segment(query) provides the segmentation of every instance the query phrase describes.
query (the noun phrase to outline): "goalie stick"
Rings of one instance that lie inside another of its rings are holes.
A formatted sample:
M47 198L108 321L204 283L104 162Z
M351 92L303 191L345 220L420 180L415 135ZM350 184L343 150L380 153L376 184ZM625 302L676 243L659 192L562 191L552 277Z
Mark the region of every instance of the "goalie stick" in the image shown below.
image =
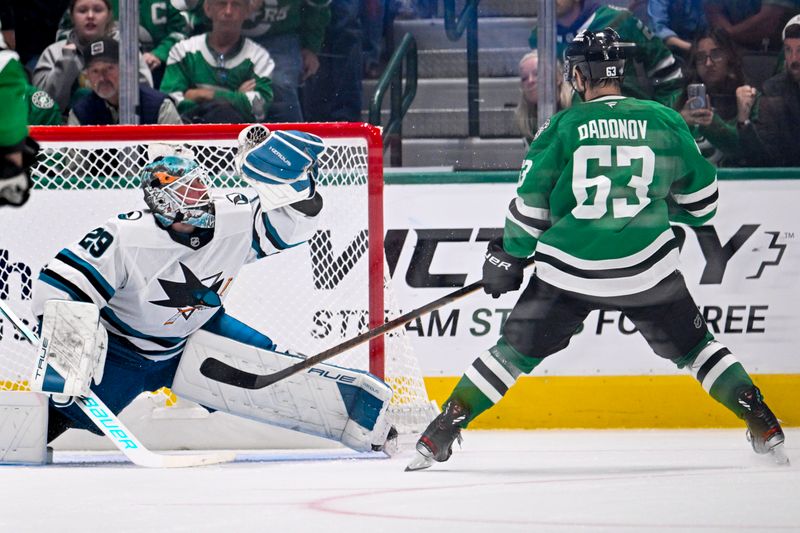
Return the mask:
M204 454L180 455L165 455L155 453L146 448L102 401L95 393L91 392L88 396L80 397L75 397L75 402L87 416L114 444L132 463L143 467L166 468L187 467L222 463L232 461L235 457L235 452L219 452ZM0 311L26 339L29 343L35 346L39 345L39 338L10 308L4 301L0 299Z
M395 329L402 325L423 315L475 292L483 287L483 280L479 280L440 298L382 324L355 337L299 362L273 373L267 374L255 374L234 367L213 357L206 358L200 366L200 372L205 376L213 380L245 389L261 389L342 353L361 344ZM523 262L523 267L528 266L534 262L532 257Z

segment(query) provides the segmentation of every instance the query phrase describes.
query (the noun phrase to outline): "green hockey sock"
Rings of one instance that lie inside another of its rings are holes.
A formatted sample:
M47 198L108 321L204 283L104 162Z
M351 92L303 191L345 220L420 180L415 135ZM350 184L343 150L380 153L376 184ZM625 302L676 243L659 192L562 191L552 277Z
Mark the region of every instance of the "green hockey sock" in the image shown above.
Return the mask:
M498 345L481 354L468 368L449 397L448 402L453 400L458 402L468 409L469 415L462 425L464 427L480 414L494 405L500 400L523 372L520 366L526 369L525 373L530 372L542 359L525 357L520 354L501 339Z
M690 371L712 397L730 410L740 418L743 418L744 410L738 401L738 395L742 390L753 386L753 382L747 372L726 347L717 341L712 341L700 350L694 360L688 364Z

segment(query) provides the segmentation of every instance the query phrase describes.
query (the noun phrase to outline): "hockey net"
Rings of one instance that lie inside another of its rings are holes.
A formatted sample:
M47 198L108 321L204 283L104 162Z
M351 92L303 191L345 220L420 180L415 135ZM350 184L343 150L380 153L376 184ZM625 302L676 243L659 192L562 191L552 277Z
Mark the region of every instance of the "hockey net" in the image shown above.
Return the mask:
M383 255L382 152L379 130L366 124L328 124L268 125L272 129L300 129L324 138L327 148L320 161L319 189L325 202L319 229L310 242L244 267L225 302L227 312L272 337L279 345L310 357L400 314L392 293ZM179 144L190 149L208 170L218 195L244 190L233 165L240 125L188 125L174 126L39 127L30 130L42 147L33 175L35 189L26 207L0 212L3 228L0 234L0 296L27 324L36 325L30 306L32 284L40 269L64 246L75 241L108 218L145 207L139 189L138 172L147 161L147 147L154 143ZM434 415L417 362L403 328L346 352L328 361L337 365L368 370L385 379L395 392L389 411L393 422L404 435L421 431ZM26 390L34 362L34 351L6 320L0 323L0 390ZM148 403L159 409L170 409L177 401L169 390L150 392Z

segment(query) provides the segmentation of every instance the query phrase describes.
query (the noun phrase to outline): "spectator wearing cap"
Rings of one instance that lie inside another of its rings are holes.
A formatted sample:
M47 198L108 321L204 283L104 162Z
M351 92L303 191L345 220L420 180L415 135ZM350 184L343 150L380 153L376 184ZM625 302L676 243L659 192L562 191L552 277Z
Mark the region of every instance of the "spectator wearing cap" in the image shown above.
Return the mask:
M69 114L68 125L107 125L119 123L119 44L109 37L88 44L82 52L86 62L84 73L93 91L76 102ZM146 84L139 84L140 124L180 124L181 120L175 105L167 95L151 88Z
M107 37L118 40L119 36L113 18L110 0L71 0L68 7L73 27L66 40L56 42L48 46L40 56L33 73L33 84L51 95L64 113L69 109L73 100L89 91L78 91L85 86L85 81L80 76L84 66L81 51L91 42ZM139 77L141 82L145 82L152 86L152 75L140 54L139 67Z
M785 70L764 82L763 93L758 101L757 114L753 121L757 140L767 157L765 163L769 166L800 166L800 150L798 150L800 135L800 15L795 15L785 26L782 32L783 50L785 57ZM749 124L740 124L741 127Z
M169 51L175 43L188 37L191 30L189 21L182 11L184 3L173 0L138 0L139 6L139 19L138 38L143 60L152 72L154 87L158 88L166 63ZM62 17L56 35L56 40L65 39L73 28L72 18L67 10ZM119 0L110 0L113 15L118 21L119 17Z

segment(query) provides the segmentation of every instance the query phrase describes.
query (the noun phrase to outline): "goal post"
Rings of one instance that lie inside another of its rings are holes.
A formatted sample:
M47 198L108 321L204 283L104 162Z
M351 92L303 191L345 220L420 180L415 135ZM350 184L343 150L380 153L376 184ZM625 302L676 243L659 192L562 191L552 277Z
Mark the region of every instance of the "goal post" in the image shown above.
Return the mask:
M361 123L266 124L272 130L302 130L321 137L328 147L320 159L318 189L325 202L318 231L307 244L245 266L225 301L226 309L234 316L272 337L281 346L310 356L320 352L400 314L394 298L384 256L382 141L379 128ZM40 269L65 245L74 242L112 216L145 208L139 188L138 172L147 161L147 147L154 143L178 144L191 149L200 164L207 168L216 193L247 192L233 167L238 134L246 125L192 125L31 127L30 134L42 147L33 171L34 187L29 203L21 209L0 212L4 229L0 236L0 297L33 326L35 319L30 311L31 286ZM334 358L331 363L367 370L385 379L396 392L392 404L393 418L405 433L421 431L432 415L422 376L405 332L401 330ZM9 323L0 326L0 390L24 390L33 354L14 333Z

